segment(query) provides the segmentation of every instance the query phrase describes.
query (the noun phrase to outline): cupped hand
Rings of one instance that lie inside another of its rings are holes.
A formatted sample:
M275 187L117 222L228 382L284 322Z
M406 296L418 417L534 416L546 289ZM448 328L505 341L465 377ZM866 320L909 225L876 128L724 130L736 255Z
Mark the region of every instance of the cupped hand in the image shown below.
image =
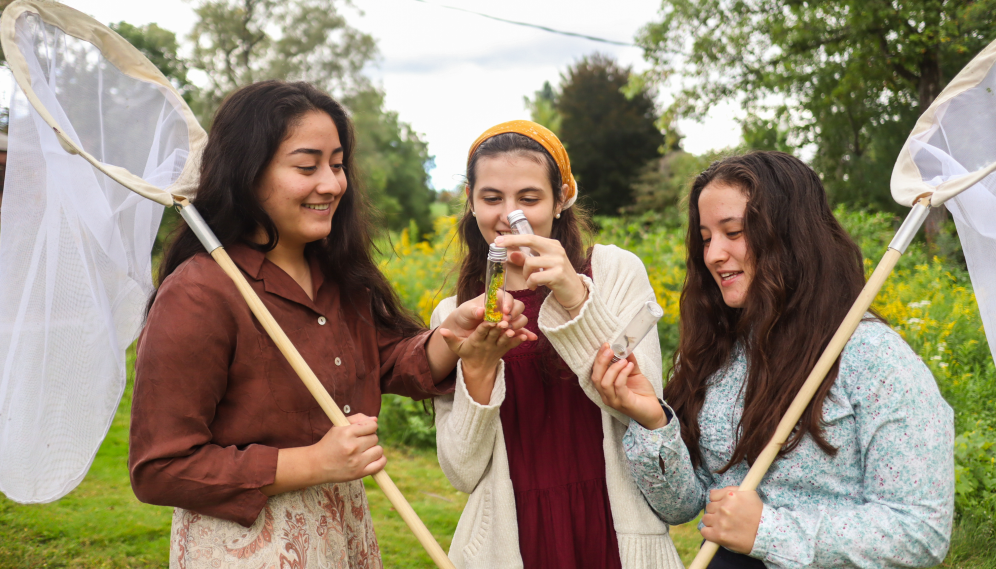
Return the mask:
M704 526L701 530L703 538L738 553L749 554L753 547L763 510L763 504L756 491L741 491L734 486L710 491L710 501L701 520Z
M449 330L441 329L440 332L450 348L460 359L465 384L469 394L477 403L484 405L489 404L496 378L498 362L509 351L520 345L525 339L520 335L508 335L509 331L498 327L503 323L482 322L470 337L463 339L457 337Z
M359 479L382 470L387 462L383 449L378 443L376 432L378 427L377 419L359 413L348 417L350 425L342 427L333 427L324 435L320 441L311 447L316 474L321 483L334 482L344 482Z
M499 235L494 242L503 247L528 247L539 256L528 256L519 251L509 252L509 262L522 267L527 288L534 290L540 285L548 287L555 298L562 306L569 307L579 306L585 299L588 293L587 289L572 265L560 241L533 235Z
M456 338L464 340L470 337L484 320L485 306L485 295L483 294L459 305L440 325L439 330L446 338L446 332L450 332ZM518 337L523 341L534 341L538 339L537 335L525 328L528 318L523 314L524 304L508 293L501 295L502 309L505 315L502 321L497 323L497 328L510 338Z
M655 430L667 425L667 419L651 383L641 372L633 354L626 359L611 363L613 353L607 342L600 348L593 365L591 379L604 404L632 418L649 430Z

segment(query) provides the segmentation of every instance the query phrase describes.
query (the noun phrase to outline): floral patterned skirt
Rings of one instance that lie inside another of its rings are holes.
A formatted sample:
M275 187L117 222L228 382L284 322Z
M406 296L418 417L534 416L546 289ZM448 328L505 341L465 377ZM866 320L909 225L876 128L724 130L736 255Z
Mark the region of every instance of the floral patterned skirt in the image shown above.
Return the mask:
M172 523L170 550L170 569L177 569L383 569L362 480L325 484L271 497L253 525L249 529L233 522L199 514L175 507Z

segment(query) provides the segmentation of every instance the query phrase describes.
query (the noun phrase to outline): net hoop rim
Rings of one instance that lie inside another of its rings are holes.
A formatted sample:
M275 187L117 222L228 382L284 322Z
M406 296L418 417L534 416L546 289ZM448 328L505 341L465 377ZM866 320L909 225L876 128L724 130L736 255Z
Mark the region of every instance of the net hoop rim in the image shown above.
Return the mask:
M200 172L201 153L208 136L178 91L152 62L120 35L91 17L67 5L46 0L17 0L4 9L0 21L0 43L16 82L32 106L47 124L53 128L60 143L67 152L78 154L115 181L146 198L168 207L174 204L173 194L191 198L195 196ZM62 128L33 91L29 66L15 39L15 28L17 20L26 13L36 15L45 23L56 27L66 34L91 44L99 50L102 56L126 76L165 88L175 97L187 125L190 152L179 177L165 190L157 187L123 168L103 163L86 152L62 132Z
M925 183L919 169L915 163L911 146L911 140L933 128L938 111L957 95L979 85L996 62L996 39L975 56L947 85L918 119L900 152L891 177L891 192L894 200L901 205L912 207L920 197L926 194L931 194L931 207L938 207L944 202L978 183L996 170L996 162L972 173L954 177L936 186Z

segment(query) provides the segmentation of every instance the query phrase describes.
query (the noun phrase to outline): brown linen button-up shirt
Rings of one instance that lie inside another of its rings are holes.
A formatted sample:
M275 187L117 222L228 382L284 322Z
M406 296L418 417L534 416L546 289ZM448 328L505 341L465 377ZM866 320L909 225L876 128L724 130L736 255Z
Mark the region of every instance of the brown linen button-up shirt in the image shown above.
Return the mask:
M268 499L259 489L274 482L278 449L314 445L333 425L260 325L230 279L208 254L198 254L183 263L162 283L138 343L130 438L129 464L134 492L142 502L177 507L251 526ZM406 339L396 332L375 327L367 298L340 299L338 287L325 280L315 261L311 265L315 301L285 272L249 246L237 245L227 251L339 406L349 414L378 415L383 392L423 399L452 390L453 376L434 386L425 349L431 330Z

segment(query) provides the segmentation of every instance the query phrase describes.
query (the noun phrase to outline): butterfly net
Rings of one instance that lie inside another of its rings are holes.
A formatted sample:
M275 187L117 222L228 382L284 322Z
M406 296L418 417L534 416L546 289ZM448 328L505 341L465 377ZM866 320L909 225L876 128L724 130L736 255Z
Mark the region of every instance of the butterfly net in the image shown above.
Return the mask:
M10 104L8 163L0 221L0 472L0 492L22 503L55 501L82 481L112 421L126 384L126 351L142 327L145 304L153 287L150 256L165 204L173 202L170 193L189 194L196 177L198 151L206 137L175 89L140 53L107 28L75 10L52 2L21 0L4 10L2 26L3 47L18 84Z
M892 176L892 195L898 203L909 206L921 195L931 194L931 206L936 207L945 203L955 221L977 299L990 348L996 349L996 248L996 42L993 42L969 63L949 84L920 118L902 150Z

